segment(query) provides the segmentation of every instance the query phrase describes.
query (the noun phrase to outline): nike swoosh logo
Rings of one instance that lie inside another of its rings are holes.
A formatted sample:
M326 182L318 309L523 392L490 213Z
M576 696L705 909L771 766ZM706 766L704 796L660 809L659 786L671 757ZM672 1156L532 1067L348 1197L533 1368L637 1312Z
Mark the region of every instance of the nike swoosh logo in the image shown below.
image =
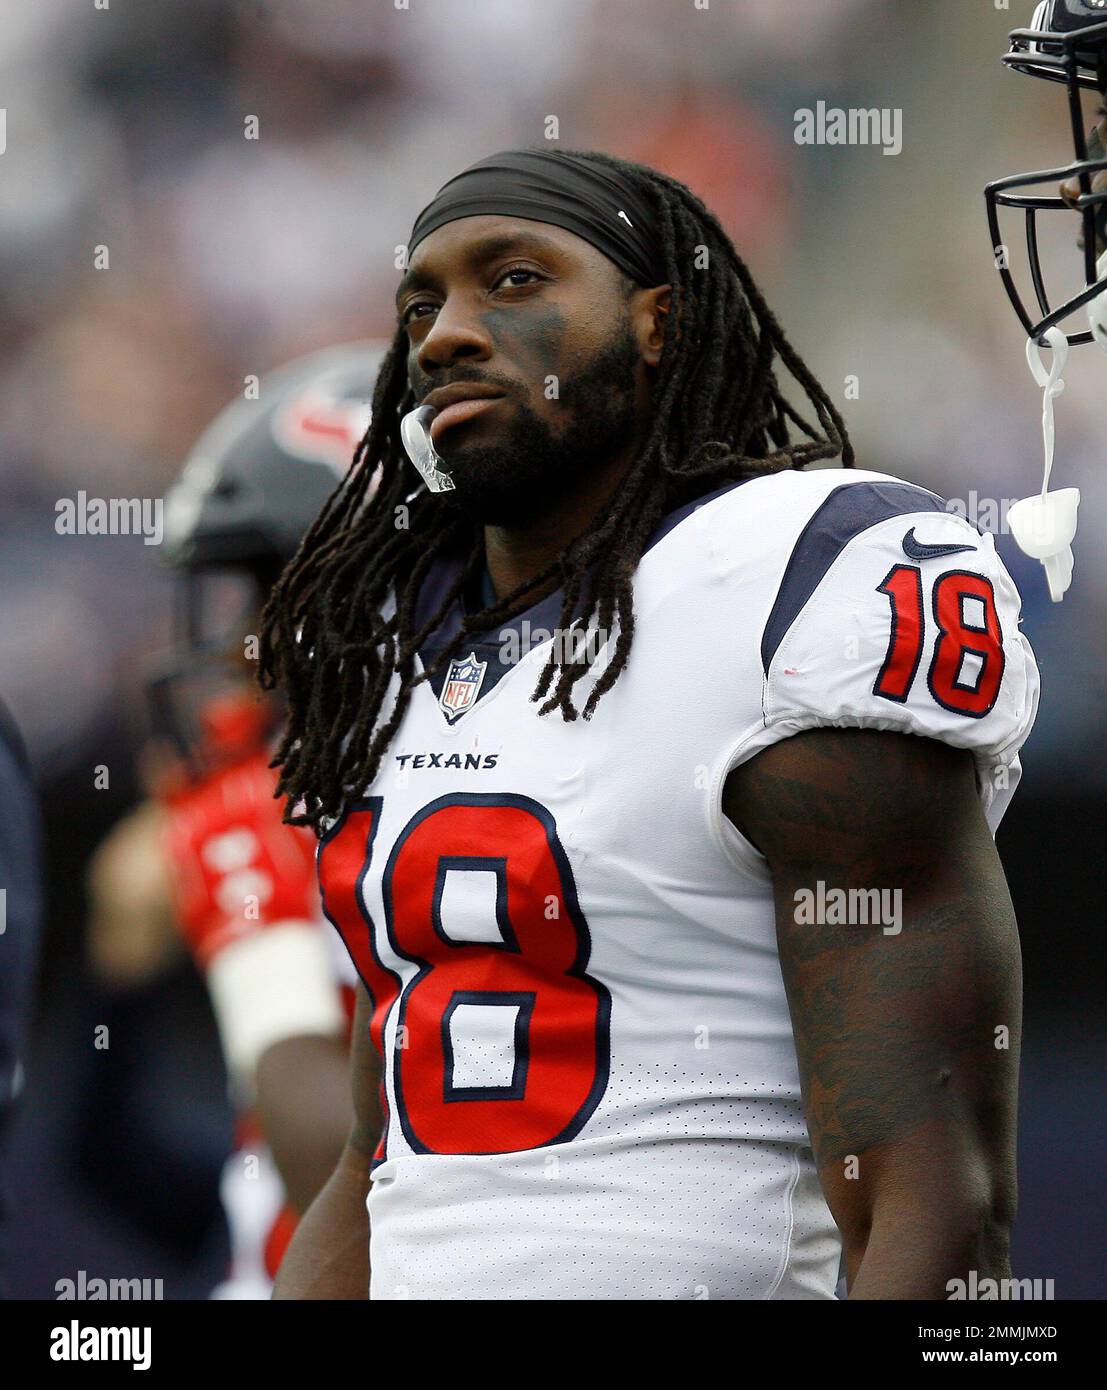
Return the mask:
M961 544L928 544L916 541L913 526L903 537L902 546L905 554L911 559L919 560L975 550L976 546Z

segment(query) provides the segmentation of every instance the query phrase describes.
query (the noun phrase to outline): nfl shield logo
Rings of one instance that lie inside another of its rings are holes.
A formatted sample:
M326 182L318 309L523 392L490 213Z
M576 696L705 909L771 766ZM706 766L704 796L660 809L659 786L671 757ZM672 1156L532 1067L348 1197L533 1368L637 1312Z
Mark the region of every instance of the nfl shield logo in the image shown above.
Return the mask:
M467 657L453 659L448 668L438 704L451 724L474 704L479 694L488 663L477 658L472 650Z

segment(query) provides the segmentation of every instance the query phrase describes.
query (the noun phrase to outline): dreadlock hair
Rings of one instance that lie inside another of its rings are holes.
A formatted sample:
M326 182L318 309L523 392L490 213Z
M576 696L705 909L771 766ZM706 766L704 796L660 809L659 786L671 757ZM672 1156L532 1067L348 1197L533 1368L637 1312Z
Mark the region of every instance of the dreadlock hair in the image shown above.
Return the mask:
M644 444L606 508L544 571L487 607L466 616L456 637L421 674L415 670L416 653L481 569L484 539L479 525L442 509L424 487L417 488L400 442L399 419L415 405L406 376L407 339L401 324L378 374L370 424L343 483L330 498L271 593L262 618L259 676L264 689L282 688L289 718L272 765L281 767L278 789L291 799L285 818L320 830L375 779L384 752L401 724L413 688L433 675L476 634L490 632L556 586L564 592L558 631L580 618L586 641L566 656L555 642L532 697L543 715L558 709L566 720L590 716L626 666L634 635L632 580L646 541L667 511L727 483L838 456L850 468L854 458L843 421L828 395L790 343L719 222L685 185L648 167L593 152L577 152L632 179L653 204L671 298ZM438 610L415 629L419 590L437 556L458 552L467 556ZM783 397L773 369L778 360L802 386L817 420L811 424ZM615 633L610 659L578 712L573 690ZM385 716L382 711L395 675L399 690ZM791 425L805 437L793 442Z

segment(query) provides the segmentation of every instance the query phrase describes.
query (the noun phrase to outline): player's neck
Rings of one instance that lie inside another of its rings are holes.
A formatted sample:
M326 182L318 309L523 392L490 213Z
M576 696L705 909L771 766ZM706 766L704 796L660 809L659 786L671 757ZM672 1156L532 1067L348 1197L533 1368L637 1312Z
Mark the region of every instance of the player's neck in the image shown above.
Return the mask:
M519 530L487 525L484 529L486 565L498 599L548 568L573 540L580 536L603 510L629 470L634 459L635 445L631 443L562 503L550 509L531 526ZM556 578L532 595L534 602L557 588L559 582Z

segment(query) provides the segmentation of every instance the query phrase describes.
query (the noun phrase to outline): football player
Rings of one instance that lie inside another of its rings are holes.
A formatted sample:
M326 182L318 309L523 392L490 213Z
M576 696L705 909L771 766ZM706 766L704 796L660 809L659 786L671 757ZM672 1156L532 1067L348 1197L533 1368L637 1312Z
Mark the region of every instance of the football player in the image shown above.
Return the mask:
M1011 31L1010 48L1002 61L1017 72L1065 85L1074 152L1071 164L1050 170L1012 175L989 184L986 191L989 226L997 266L1010 299L1026 333L1040 342L1049 327L1065 325L1071 314L1087 305L1088 329L1066 332L1070 345L1095 341L1107 352L1107 111L1101 103L1095 113L1095 123L1089 131L1081 93L1107 94L1107 0L1040 0L1029 28ZM1058 303L1049 296L1039 256L1037 222L1038 212L1070 209L1080 212L1083 289ZM998 214L1000 206L1024 211L1028 262L1037 308L1028 309L1018 288L1003 246Z
M322 895L361 975L353 1044L355 1125L334 1174L298 1228L276 1287L277 1296L405 1298L833 1298L842 1246L851 1298L946 1298L953 1278L1005 1276L1013 1208L1021 974L1015 918L992 834L1012 794L1039 695L1036 664L1019 627L1019 596L992 543L930 492L887 474L856 469L840 413L786 336L717 220L686 186L651 169L592 152L508 151L476 163L445 185L416 220L396 301L399 321L355 463L276 586L262 623L262 681L285 691L290 717L277 754L293 817L317 828ZM807 409L788 400L784 370L804 388Z
M265 1297L295 1221L328 1177L350 1124L347 1030L354 979L348 958L321 915L311 832L283 823L270 756L280 707L257 693L254 661L258 615L269 588L346 467L366 426L380 348L358 344L313 354L260 381L256 397L231 404L201 437L165 501L163 557L182 573L182 634L176 649L164 658L150 691L160 756L155 797L122 822L99 853L93 870L95 953L108 975L134 974L133 959L158 958L158 923L175 920L207 980L239 1118L237 1147L224 1166L222 1193L232 1241L232 1270L215 1297Z

